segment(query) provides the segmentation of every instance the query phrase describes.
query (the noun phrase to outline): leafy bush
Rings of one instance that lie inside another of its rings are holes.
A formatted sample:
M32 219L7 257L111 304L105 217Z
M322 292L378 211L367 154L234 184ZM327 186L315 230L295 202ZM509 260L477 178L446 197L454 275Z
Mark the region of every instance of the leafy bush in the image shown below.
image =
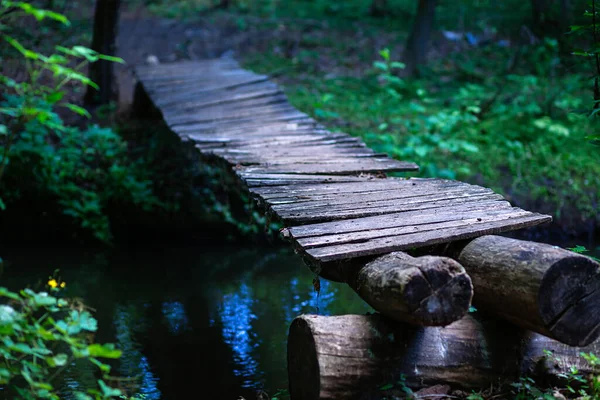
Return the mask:
M121 351L110 344L93 343L93 334L97 329L97 323L85 306L78 301L61 298L61 290L66 285L57 278L51 278L48 282L49 291L37 292L27 288L16 293L0 286L0 358L2 362L0 369L0 387L5 394L15 399L59 399L63 397L56 383L67 368L77 362L88 362L95 366L103 377L97 380L97 386L75 391L72 395L78 400L97 400L123 397L122 391L109 385L111 367L100 359L115 359L121 357Z
M64 214L70 216L98 239L104 242L111 242L111 233L106 208L112 202L129 202L147 210L160 204L152 192L152 184L140 164L128 160L127 145L114 131L93 126L83 129L66 126L56 110L65 108L83 116L90 117L89 112L75 104L63 100L68 94L67 86L80 85L97 86L80 71L88 64L100 59L123 62L117 58L103 55L82 46L65 47L56 46L56 52L48 56L27 48L11 35L12 27L26 17L33 17L37 20L51 19L64 25L70 24L65 16L51 11L37 8L28 3L2 0L0 4L0 36L12 49L16 56L21 55L23 65L27 70L27 78L19 80L0 74L0 89L3 93L0 103L0 209L23 199L45 197L56 203Z

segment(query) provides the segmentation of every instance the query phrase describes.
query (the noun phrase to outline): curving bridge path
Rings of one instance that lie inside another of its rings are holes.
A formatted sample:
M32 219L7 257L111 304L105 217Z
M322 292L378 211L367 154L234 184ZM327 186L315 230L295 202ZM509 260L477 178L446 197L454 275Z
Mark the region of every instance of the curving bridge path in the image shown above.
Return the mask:
M395 160L371 150L359 139L343 133L329 131L312 118L293 107L280 88L267 77L244 70L231 58L136 67L136 74L141 88L172 130L184 140L193 142L202 155L211 160L217 157L232 169L266 212L281 220L287 226L281 233L291 240L308 263L327 277L339 279L332 264L360 257L371 256L523 228L550 221L552 217L530 212L511 206L502 196L487 188L452 180L386 177L387 172L417 171L419 167L414 163Z

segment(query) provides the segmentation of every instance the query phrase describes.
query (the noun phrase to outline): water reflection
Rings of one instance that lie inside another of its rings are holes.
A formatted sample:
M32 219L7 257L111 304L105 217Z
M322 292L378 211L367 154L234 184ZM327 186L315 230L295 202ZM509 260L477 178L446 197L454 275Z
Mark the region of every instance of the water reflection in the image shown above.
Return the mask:
M124 377L137 378L138 382L137 392L143 395L146 400L156 400L161 398L161 393L158 387L158 379L152 372L147 357L142 354L140 347L135 338L136 331L139 332L144 331L147 327L140 314L133 305L126 306L122 305L118 305L115 310L114 317L115 336L118 346L123 352L122 356L119 363L119 374Z
M260 345L260 340L257 336L256 332L252 332L252 321L257 319L256 315L252 313L252 294L250 289L246 283L242 283L237 293L224 295L220 313L220 318L222 325L223 339L233 350L235 366L233 371L236 376L244 377L243 387L256 387L258 381L263 379L262 372L259 368L258 362L253 358L253 350Z
M14 267L11 272L28 271L14 282L21 286L24 279L35 280L34 276L44 277L57 266L61 266L61 274L69 284L70 296L80 296L97 311L100 329L97 341L115 342L124 354L113 370L122 376L134 378L138 393L151 400L187 398L189 393L199 393L197 398L237 399L239 395L252 400L257 390L264 390L271 394L287 386L286 355L287 332L292 319L302 313L338 314L363 313L369 309L347 286L322 280L320 296L315 292L312 285L313 275L292 252L267 249L220 248L215 249L177 248L114 254L95 265L101 259L75 257L71 250L62 254L45 251L21 253L12 259ZM77 368L70 372L67 388L80 384L92 384L95 380L93 371ZM43 259L36 259L31 254L45 254Z
M188 329L188 319L183 304L177 301L167 301L162 304L162 312L167 322L170 332L175 335L179 334L187 329Z

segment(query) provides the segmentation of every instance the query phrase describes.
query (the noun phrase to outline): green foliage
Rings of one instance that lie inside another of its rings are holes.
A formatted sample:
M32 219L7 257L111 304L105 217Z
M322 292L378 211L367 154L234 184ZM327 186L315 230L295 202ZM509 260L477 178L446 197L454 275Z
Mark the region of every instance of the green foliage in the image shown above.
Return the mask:
M590 39L588 47L584 49L578 49L573 52L574 55L582 57L591 58L594 66L593 71L594 78L593 81L593 105L590 112L590 118L596 117L600 116L600 26L600 12L595 0L592 0L588 3L590 8L585 10L584 17L589 18L588 23L580 25L574 25L570 27L571 29L570 33L582 36L586 36ZM596 144L600 144L600 134L594 133L585 138Z
M62 298L60 289L66 285L57 278L51 278L48 282L49 291L36 292L30 289L23 289L18 294L0 286L0 333L2 338L0 342L0 358L2 362L0 369L0 385L5 393L15 399L61 399L61 394L56 384L64 371L76 362L88 362L95 366L101 374L102 378L97 380L97 386L73 393L77 400L95 400L117 398L124 398L121 390L109 386L111 367L100 359L118 359L122 351L115 349L114 345L93 343L93 334L97 329L97 322L80 302Z
M579 254L583 254L588 252L591 250L588 250L585 246L577 245L576 246L571 248L566 248L569 250ZM591 256L587 256L590 257L592 259L600 262L600 259L596 257Z
M395 74L396 72L405 68L406 66L404 63L396 61L392 61L390 51L387 47L379 52L379 54L383 59L383 61L375 61L373 64L374 69L380 73L377 76L379 81L389 95L396 98L401 98L401 92L405 87L405 82Z
M127 144L112 130L93 126L83 129L66 126L58 113L58 108L64 108L85 117L90 117L89 111L66 100L67 86L82 85L97 87L82 71L86 65L101 59L116 62L124 62L119 58L103 55L82 46L65 47L55 46L56 52L48 56L27 48L11 35L11 27L28 16L33 16L37 20L51 19L69 26L67 18L61 14L37 8L28 3L1 0L0 5L0 35L22 59L27 68L27 79L18 81L0 74L0 85L3 95L0 99L0 184L2 196L0 203L1 209L25 198L48 198L57 204L63 214L73 218L83 229L92 233L95 238L107 243L111 242L111 232L106 210L108 205L115 202L132 203L144 209L149 209L160 204L152 193L152 184L140 164L129 161Z

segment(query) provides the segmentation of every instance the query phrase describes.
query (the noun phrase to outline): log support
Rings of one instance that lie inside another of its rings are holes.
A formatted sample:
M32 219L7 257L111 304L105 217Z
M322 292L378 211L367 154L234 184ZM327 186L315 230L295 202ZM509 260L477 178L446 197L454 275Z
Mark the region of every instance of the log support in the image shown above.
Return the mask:
M522 327L545 335L572 346L585 346L595 341L600 334L600 264L590 258L550 245L490 235L475 239L463 246L450 251L471 277L475 291L474 303L476 307L496 314Z
M493 384L514 382L521 376L532 376L538 383L547 380L554 382L573 365L584 375L592 372L592 368L579 354L583 349L570 347L541 335L521 329L495 318L474 318L471 314L447 327L420 327L394 322L380 315L319 316L305 315L296 318L291 324L288 340L288 369L291 399L295 400L379 398L381 385L394 384L404 377L406 384L413 388L434 384L444 383L463 388L485 388ZM582 351L599 353L600 343L596 342ZM553 352L553 357L547 358L545 351Z
M461 318L468 312L473 294L473 287L470 278L459 263L447 257L427 256L415 258L401 252L396 252L378 258L366 264L363 268L343 271L345 280L365 301L382 314L395 320L422 326L445 326Z

